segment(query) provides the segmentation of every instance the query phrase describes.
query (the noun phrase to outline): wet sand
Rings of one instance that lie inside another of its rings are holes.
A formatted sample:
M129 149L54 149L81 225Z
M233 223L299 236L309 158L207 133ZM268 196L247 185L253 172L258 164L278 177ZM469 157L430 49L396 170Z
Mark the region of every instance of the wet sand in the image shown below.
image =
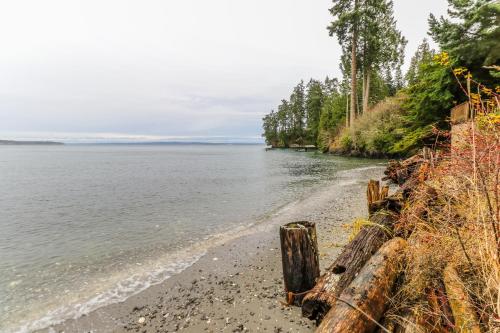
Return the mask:
M346 225L358 217L367 217L366 186L369 179L381 179L384 166L373 167L339 172L339 178L335 183L321 188L302 200L288 205L262 222L248 229L239 236L212 248L195 264L160 284L153 286L121 303L113 304L96 310L80 318L66 321L43 332L262 332L314 332L315 323L301 317L300 308L287 306L283 303L285 296L282 278L281 256L279 246L279 226L288 222L304 220L316 222L322 270L330 265L348 239L350 231Z

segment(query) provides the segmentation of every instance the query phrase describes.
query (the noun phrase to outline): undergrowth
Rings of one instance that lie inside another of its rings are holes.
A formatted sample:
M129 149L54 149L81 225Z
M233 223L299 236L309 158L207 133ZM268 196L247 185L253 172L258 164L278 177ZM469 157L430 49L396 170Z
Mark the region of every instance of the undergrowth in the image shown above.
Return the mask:
M464 125L469 127L460 135L461 139L444 157L440 163L426 169L425 179L413 192L396 227L396 233L408 238L407 261L400 289L392 301L391 311L385 316L389 321L396 322L405 327L411 326L418 332L477 332L459 327L445 301L458 296L448 292L442 276L446 268L451 267L457 271L466 299L470 300L473 310L473 314L482 332L500 332L500 206L499 202L500 182L500 121L498 94L478 86L487 96L469 94L469 100L473 110L477 115L474 121ZM464 76L470 83L470 77ZM459 84L460 79L455 71ZM465 298L458 301L463 303Z

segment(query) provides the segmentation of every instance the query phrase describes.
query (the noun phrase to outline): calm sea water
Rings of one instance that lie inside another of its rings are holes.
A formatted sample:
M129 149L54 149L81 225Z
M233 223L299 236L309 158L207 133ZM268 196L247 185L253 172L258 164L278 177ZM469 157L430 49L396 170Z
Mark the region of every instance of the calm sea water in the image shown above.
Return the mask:
M68 145L64 146L44 146L0 147L0 331L30 331L62 319L78 316L99 306L119 301L186 268L200 257L214 236L249 225L286 204L299 198L315 187L335 180L336 171L371 165L373 161L325 156L320 154L285 151L265 152L263 146L223 145Z

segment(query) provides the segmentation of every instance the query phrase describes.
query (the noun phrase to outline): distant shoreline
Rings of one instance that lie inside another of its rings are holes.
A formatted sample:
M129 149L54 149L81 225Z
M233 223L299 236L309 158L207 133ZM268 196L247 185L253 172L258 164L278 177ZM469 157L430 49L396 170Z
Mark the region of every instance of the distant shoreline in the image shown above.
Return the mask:
M61 142L47 141L27 141L7 140L0 140L0 145L63 145L65 144Z

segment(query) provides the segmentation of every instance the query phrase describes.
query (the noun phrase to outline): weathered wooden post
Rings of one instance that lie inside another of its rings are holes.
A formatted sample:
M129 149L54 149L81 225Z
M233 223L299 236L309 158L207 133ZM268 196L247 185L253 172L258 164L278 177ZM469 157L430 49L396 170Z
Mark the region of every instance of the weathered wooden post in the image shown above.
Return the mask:
M287 294L287 303L290 304L300 305L305 293L314 287L316 280L320 275L318 250L315 223L304 221L290 223L280 227L280 236L282 257L283 271L285 290Z
M376 210L374 203L378 202L376 201L384 200L388 195L389 191L389 187L387 186L380 187L380 181L370 180L367 187L367 197L368 207L369 213L370 215L376 211Z

